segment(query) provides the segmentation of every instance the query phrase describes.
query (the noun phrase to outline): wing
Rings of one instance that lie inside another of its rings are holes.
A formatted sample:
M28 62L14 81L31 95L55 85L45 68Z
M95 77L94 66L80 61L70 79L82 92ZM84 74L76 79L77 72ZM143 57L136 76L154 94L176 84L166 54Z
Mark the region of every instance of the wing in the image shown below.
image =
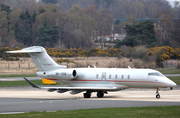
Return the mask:
M50 92L58 90L59 93L63 93L69 91L71 91L71 94L75 94L85 91L90 90L99 91L100 90L109 91L122 90L122 86L121 88L117 87L42 87L38 86L30 81L24 77L24 78L32 87L42 89L48 89L49 93Z

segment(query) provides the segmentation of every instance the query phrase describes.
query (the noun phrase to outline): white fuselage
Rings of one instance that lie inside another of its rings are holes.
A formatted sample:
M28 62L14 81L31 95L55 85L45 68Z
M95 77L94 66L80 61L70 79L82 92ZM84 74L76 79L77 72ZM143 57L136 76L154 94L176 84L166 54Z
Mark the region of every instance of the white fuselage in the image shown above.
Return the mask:
M149 69L130 69L132 68L127 69L123 68L119 69L115 68L111 69L112 68L77 68L67 69L67 67L62 65L59 65L49 56L44 48L40 46L35 46L31 47L25 48L21 50L10 51L6 51L6 53L28 53L31 57L36 65L39 71L38 73L37 71L37 76L58 82L63 83L69 86L70 87L59 87L55 86L51 87L40 87L29 81L28 79L24 78L32 87L43 89L44 88L48 89L48 91L56 91L59 93L63 93L67 91L71 91L71 94L75 94L79 93L83 91L87 91L84 94L84 98L90 98L92 92L97 92L97 97L103 97L105 92L106 94L108 90L109 91L113 91L120 90L128 88L155 88L157 89L156 94L156 98L160 99L159 90L161 88L168 88L173 89L171 88L177 85L172 81L163 75L159 72L155 70Z
M176 84L172 81L166 77L162 75L156 75L156 73L161 74L161 73L155 70L149 69L129 69L121 68L123 69L112 68L114 69L108 68L75 68L71 69L59 69L44 73L45 72L37 72L37 75L44 78L48 78L49 80L53 80L62 83L66 84L72 87L117 87L118 89L131 88L163 88L176 86ZM71 71L72 71L75 70L77 75L73 77ZM69 73L66 71L69 70ZM154 75L151 74L154 73Z

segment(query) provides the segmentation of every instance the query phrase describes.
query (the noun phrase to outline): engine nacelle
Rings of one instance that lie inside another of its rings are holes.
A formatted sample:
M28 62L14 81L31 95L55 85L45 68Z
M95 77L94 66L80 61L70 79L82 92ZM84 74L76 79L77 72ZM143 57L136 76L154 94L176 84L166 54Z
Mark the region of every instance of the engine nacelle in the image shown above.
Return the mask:
M66 80L75 79L77 77L77 73L76 70L72 69L59 69L57 70L45 72L37 72L37 76L39 76L45 78L57 78L61 80Z

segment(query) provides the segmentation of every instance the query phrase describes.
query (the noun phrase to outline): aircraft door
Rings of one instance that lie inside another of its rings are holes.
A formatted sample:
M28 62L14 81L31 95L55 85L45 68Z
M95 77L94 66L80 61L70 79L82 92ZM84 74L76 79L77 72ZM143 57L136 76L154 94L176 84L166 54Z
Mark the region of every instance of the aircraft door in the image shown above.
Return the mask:
M101 78L102 81L106 81L106 74L107 73L103 72Z

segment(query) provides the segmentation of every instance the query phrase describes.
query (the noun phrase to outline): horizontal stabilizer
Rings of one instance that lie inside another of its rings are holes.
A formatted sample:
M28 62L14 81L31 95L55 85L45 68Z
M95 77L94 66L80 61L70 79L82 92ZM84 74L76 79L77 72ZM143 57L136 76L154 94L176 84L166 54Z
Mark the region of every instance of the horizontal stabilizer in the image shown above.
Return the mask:
M66 66L59 65L49 56L44 48L40 46L31 46L33 47L28 47L21 50L10 51L6 51L6 53L25 53L29 54L35 64L39 71L45 71L58 69L67 68Z
M6 53L33 53L42 52L44 51L40 49L28 50L24 49L22 50L10 51L6 51Z

